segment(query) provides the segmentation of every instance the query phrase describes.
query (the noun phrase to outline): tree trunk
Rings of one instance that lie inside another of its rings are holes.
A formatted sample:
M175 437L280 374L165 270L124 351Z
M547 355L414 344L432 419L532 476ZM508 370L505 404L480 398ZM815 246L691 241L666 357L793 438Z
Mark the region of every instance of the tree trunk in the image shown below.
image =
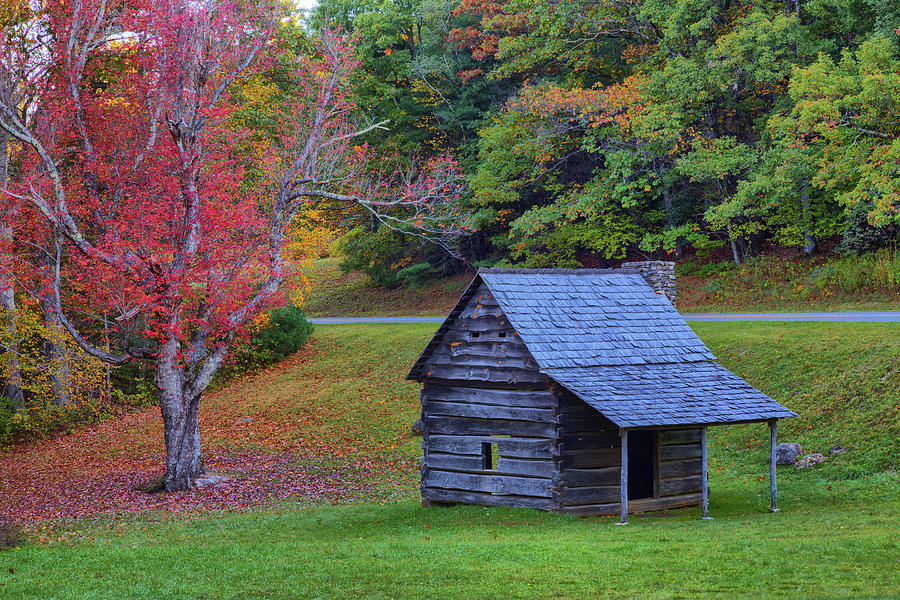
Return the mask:
M9 340L9 349L4 352L0 351L0 355L4 355L5 369L5 380L0 387L0 395L12 399L14 407L24 407L24 397L20 367L17 353L17 332L15 294L13 280L2 269L4 265L0 264L0 317L5 323L6 335ZM5 186L8 178L8 134L0 129L0 186ZM12 240L12 229L0 219L0 244Z
M808 224L807 228L804 233L804 239L805 243L803 248L803 252L808 255L815 253L817 249L817 244L811 224L808 188L809 183L805 182L801 188L801 205L804 219Z
M4 359L5 367L4 371L5 381L0 387L0 395L11 399L14 407L19 408L24 407L24 400L23 385L18 357L16 353L17 347L16 339L18 335L16 319L16 311L14 289L11 281L0 273L0 316L5 322L6 335L9 340L9 350L1 353ZM3 232L4 227L0 223L0 237Z
M676 222L674 211L672 196L671 190L667 187L664 192L663 198L667 221L668 226L674 227ZM675 239L675 255L676 259L681 259L683 255L683 240L680 236Z
M739 253L736 242L737 241L732 238L730 241L733 258L734 262L736 266L741 266L741 261Z
M63 327L56 313L53 302L47 294L42 299L42 307L45 326L49 331L52 338L45 338L42 343L42 352L50 366L50 374L54 391L54 403L58 406L68 405L72 400L72 381L70 365L70 351L63 338Z
M741 260L739 251L736 239L735 240L730 224L727 228L727 232L729 237L733 258L735 265L740 266L741 264Z
M164 426L164 435L166 451L166 464L165 487L167 491L174 491L190 489L196 479L204 473L199 426L199 410L202 394L191 395L189 382L185 378L183 369L178 363L177 357L181 349L177 339L171 337L160 348L156 365L156 383L159 391L161 412Z
M165 486L167 491L173 491L190 489L198 477L204 474L204 470L199 425L199 408L201 399L200 395L190 398L181 394L182 402L178 410L169 412L168 416L163 408L163 418L165 426L166 464Z

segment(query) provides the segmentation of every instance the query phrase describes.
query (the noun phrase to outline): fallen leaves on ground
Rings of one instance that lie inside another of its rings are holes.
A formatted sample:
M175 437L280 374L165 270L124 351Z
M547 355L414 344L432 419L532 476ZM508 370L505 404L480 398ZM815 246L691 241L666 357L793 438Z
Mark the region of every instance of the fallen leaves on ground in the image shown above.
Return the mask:
M0 521L8 520L34 531L43 523L156 511L171 515L272 505L288 499L306 503L386 498L414 491L419 466L413 448L418 442L408 438L407 413L415 408L408 398L391 397L393 414L384 426L363 427L341 412L342 402L325 405L302 396L316 391L316 378L299 376L296 371L309 361L344 350L340 346L311 343L293 358L258 375L249 376L207 396L203 400L201 420L207 470L229 476L224 482L184 492L151 494L135 489L164 473L164 452L161 418L156 408L135 412L54 439L22 444L0 455ZM358 377L361 397L372 387L370 379L385 376L376 372Z

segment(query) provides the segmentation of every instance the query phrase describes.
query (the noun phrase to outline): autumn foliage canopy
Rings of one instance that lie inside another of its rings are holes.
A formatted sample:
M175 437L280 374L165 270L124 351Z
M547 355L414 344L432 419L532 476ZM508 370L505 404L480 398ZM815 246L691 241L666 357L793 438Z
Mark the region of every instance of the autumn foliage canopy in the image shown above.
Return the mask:
M32 296L45 299L71 338L90 355L115 365L141 359L154 360L167 441L167 487L186 488L203 470L196 419L201 395L224 360L230 342L258 312L280 302L295 267L284 257L289 227L300 211L323 204L360 206L393 225L446 241L464 229L453 207L461 182L453 160L440 156L417 170L382 157L354 138L384 125L357 121L348 84L357 65L351 45L338 32L328 31L298 47L279 35L283 15L275 4L238 2L64 0L23 12L4 27L0 41L0 124L11 140L11 172L1 196L3 221L12 232L3 256L3 268ZM233 93L246 79L274 74L288 81L290 91L272 110L279 124L259 153L245 152L254 131L240 125Z

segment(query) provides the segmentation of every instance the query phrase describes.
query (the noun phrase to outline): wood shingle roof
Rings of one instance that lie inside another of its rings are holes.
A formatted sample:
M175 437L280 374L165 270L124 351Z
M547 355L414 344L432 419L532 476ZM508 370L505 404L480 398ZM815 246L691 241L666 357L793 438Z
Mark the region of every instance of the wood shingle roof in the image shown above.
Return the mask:
M733 423L790 417L796 415L713 361L714 357L664 295L657 294L636 271L622 270L510 269L482 269L409 373L409 379L423 379L423 366L440 342L448 323L457 318L481 282L485 284L536 361L540 370L622 428Z

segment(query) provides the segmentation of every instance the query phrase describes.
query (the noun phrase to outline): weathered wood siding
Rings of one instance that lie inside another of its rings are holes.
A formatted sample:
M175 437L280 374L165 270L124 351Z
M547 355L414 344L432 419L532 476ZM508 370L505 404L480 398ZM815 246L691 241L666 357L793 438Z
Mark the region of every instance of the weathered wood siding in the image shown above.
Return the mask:
M555 466L553 455L556 428L553 396L547 388L511 389L473 387L426 380L421 396L423 431L422 497L425 504L454 502L498 506L519 506L546 509L554 508L552 497ZM497 452L496 469L486 463L485 446Z
M560 440L558 451L560 457L557 494L559 506L562 510L573 507L608 505L619 500L620 494L621 441L617 427L587 404L566 390L560 390L556 397L559 408L559 427L558 436ZM590 512L590 507L582 511Z
M660 498L696 497L694 504L699 504L701 500L699 496L702 488L702 463L701 429L661 430L658 437L658 449L659 455L658 468L659 494Z
M563 390L558 394L557 402L559 409L558 453L560 458L555 496L558 500L558 509L564 512L585 515L614 515L620 512L620 486L621 440L617 427L571 393ZM655 497L629 500L629 513L697 505L701 503L701 462L700 429L660 429L656 436Z
M442 342L432 353L425 365L423 378L466 382L471 385L475 382L482 382L508 386L532 387L549 382L548 378L539 372L535 361L487 288L483 283L456 320L449 325Z

